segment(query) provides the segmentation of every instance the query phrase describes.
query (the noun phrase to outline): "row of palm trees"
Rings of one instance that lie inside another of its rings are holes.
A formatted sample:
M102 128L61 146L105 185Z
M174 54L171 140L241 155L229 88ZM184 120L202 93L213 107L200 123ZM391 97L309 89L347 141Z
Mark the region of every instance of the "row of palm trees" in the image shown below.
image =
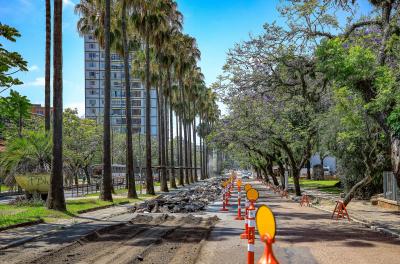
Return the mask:
M80 16L77 26L79 34L92 34L105 52L105 72L103 136L103 186L101 196L103 200L112 201L110 117L110 54L111 50L120 54L123 58L125 75L126 137L128 198L137 198L135 183L132 138L131 96L130 79L131 74L140 77L145 84L146 112L145 116L146 146L146 190L148 194L155 194L152 169L151 142L151 107L150 94L153 87L157 93L159 156L158 168L160 172L161 191L168 191L168 179L171 188L190 183L208 177L208 158L209 152L205 139L213 123L219 117L215 94L205 85L204 78L197 64L200 58L200 52L194 38L182 33L182 14L178 11L176 2L172 0L81 0L74 9ZM59 51L54 48L54 120L53 141L62 140L62 134L56 134L56 126L62 116L56 107L56 103L62 103L62 97L58 92L56 97L56 87L61 90L63 85L55 82L58 75L55 56L60 56ZM62 171L54 171L57 166L52 171L51 189L48 201L59 199L51 208L63 210L65 206L64 200L54 195L54 190L60 190L59 181L62 176ZM63 1L54 0L54 23L58 22L62 14L56 13ZM200 138L200 146L198 151L196 133ZM56 45L55 31L59 28L54 25L54 45ZM201 169L200 176L196 169L200 164ZM51 5L46 0L46 9ZM57 155L63 150L57 149ZM54 156L53 166L57 160ZM58 187L52 185L57 182Z

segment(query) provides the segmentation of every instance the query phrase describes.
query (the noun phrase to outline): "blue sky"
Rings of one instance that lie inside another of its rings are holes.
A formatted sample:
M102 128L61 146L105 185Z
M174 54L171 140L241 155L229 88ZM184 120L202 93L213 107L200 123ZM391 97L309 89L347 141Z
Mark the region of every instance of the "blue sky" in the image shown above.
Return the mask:
M211 84L221 72L222 67L225 61L226 53L236 43L247 39L250 33L255 34L262 32L262 25L266 22L280 21L276 7L280 1L274 0L178 0L178 6L184 17L184 31L197 39L199 47L202 53L202 58L200 65L205 76L207 84ZM14 43L4 43L7 48L20 52L28 62L30 71L19 75L20 79L24 81L24 85L14 89L28 96L33 103L44 103L44 71L45 37L45 0L15 0L11 1L1 0L0 14L1 22L16 27L23 36ZM78 17L73 11L74 5L80 0L64 0L63 21L63 46L64 106L78 108L80 114L84 115L84 69L83 40L76 31L76 24Z

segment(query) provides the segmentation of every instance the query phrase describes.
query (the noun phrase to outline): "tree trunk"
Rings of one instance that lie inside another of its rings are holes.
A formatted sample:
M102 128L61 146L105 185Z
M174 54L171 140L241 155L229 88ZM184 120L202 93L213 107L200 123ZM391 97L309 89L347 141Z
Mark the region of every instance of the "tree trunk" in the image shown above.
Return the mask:
M46 0L46 30L45 63L45 131L48 132L50 131L50 84L51 80L50 71L51 64L50 59L51 61L51 5L50 0Z
M278 163L279 171L279 172L281 183L282 188L284 189L286 188L285 183L285 169L282 163L282 161L281 163L278 159L277 165Z
M111 93L110 89L111 83L110 50L110 0L106 0L105 31L105 78L104 101L104 116L103 127L104 131L103 142L103 187L102 192L100 196L102 200L108 201L112 201L112 182L111 159L111 137L110 128L111 130L110 121L110 104L111 102L110 97Z
M270 175L272 179L275 186L279 186L279 181L278 181L276 176L274 172L273 173L273 168L272 164L268 164L267 167L267 171Z
M195 181L198 181L197 165L197 150L196 127L196 116L193 121L193 139L194 151L193 149L194 157L194 175Z
M360 188L364 186L369 183L372 179L370 176L369 172L367 172L367 176L366 176L360 181L355 184L349 191L346 195L343 201L343 202L346 207L354 197L356 191Z
M311 165L310 160L307 160L306 167L307 165L307 179L311 179L311 173L310 168L311 170Z
M173 117L172 98L172 86L171 82L170 71L168 71L168 83L170 94L171 97L169 102L170 102L169 120L170 124L170 160L171 158L170 167L170 184L171 188L177 188L176 184L175 175L175 170L174 165L175 167L174 156L174 143L173 124Z
M171 182L170 181L170 169L169 150L169 116L168 97L166 96L164 96L164 121L165 127L164 140L165 138L164 144L166 171L166 175L167 181Z
M90 174L88 168L88 166L85 166L84 169L85 174L87 182L87 184L91 185L89 184L91 184L91 179Z
M161 177L161 153L162 149L161 138L161 116L161 112L159 91L159 87L156 87L157 108L157 126L158 134L157 132L158 144L158 149L157 147L158 153L158 165L159 167L158 172L159 176L158 180L160 181Z
M63 96L62 61L62 0L54 0L54 16L53 55L54 53L53 62L54 69L53 88L53 99L54 109L53 128L52 167L50 181L50 186L47 201L47 208L61 211L65 211L66 209L63 184L63 143L62 133L63 113Z
M295 190L296 196L301 196L301 190L299 181L300 175L300 170L298 169L294 166L292 166L292 174L295 187Z
M194 181L193 172L193 166L192 157L193 159L192 152L192 126L191 128L192 123L190 122L188 122L188 149L189 155L188 160L189 158L189 163L188 165L190 169L189 170L189 176L190 180L193 184Z
M160 187L161 191L166 192L168 192L167 175L166 167L165 146L165 121L164 116L165 118L164 105L164 97L161 92L159 93L160 99L160 129L159 133L161 136L160 148L161 150L161 182Z
M183 128L181 116L179 116L179 150L180 148L179 155L179 182L178 184L182 186L184 185L184 179L183 162L183 140L182 136L183 132Z
M127 172L128 194L128 198L134 199L138 198L136 191L134 169L133 145L132 138L132 121L131 98L130 82L129 61L129 53L127 41L126 16L126 1L128 0L123 0L122 9L122 19L121 23L122 29L122 36L124 56L124 68L125 82L126 120L126 156Z
M145 118L146 122L146 192L151 195L155 195L153 178L152 171L152 164L151 141L151 99L150 101L151 96L151 92L150 69L150 54L149 31L146 37L145 49L146 55L146 67L145 71L146 79L146 114Z

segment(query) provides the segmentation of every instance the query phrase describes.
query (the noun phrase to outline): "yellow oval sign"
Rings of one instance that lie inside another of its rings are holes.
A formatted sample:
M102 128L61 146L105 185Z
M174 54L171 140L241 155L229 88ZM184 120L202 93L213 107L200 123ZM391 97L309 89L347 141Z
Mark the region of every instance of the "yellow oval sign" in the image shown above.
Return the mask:
M249 183L245 184L244 188L246 192L250 189L252 188L251 184L247 184Z
M223 182L222 185L222 187L226 188L225 187L227 186L227 182Z
M276 224L274 215L270 208L265 205L261 205L258 209L256 215L256 221L257 229L259 233L261 239L264 240L263 238L268 235L270 239L274 239L274 238L276 234Z
M246 195L247 193L247 199L251 201L256 201L258 199L259 195L258 191L252 188L251 188L247 191Z
M243 180L239 179L237 181L237 186L241 187L240 186L242 185L242 181Z

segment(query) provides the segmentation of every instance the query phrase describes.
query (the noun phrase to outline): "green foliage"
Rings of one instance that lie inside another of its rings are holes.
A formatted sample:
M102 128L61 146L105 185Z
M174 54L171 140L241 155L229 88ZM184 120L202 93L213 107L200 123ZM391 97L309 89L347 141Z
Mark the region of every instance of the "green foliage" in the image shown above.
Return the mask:
M14 85L19 85L23 83L19 79L12 76L13 72L23 71L27 71L27 62L23 59L21 55L16 52L12 52L8 51L4 48L2 43L0 43L0 87L10 87ZM15 42L17 37L20 37L20 33L14 28L4 24L0 24L0 37L4 38L9 41Z
M12 137L16 134L21 137L22 135L22 129L25 125L25 121L30 118L30 111L31 105L29 99L25 96L20 95L17 91L11 90L9 96L5 97L0 97L0 136L7 136Z
M51 142L49 136L43 132L28 131L23 138L18 138L8 141L5 151L0 153L0 175L3 176L14 175L18 173L38 173L50 171L51 155Z

